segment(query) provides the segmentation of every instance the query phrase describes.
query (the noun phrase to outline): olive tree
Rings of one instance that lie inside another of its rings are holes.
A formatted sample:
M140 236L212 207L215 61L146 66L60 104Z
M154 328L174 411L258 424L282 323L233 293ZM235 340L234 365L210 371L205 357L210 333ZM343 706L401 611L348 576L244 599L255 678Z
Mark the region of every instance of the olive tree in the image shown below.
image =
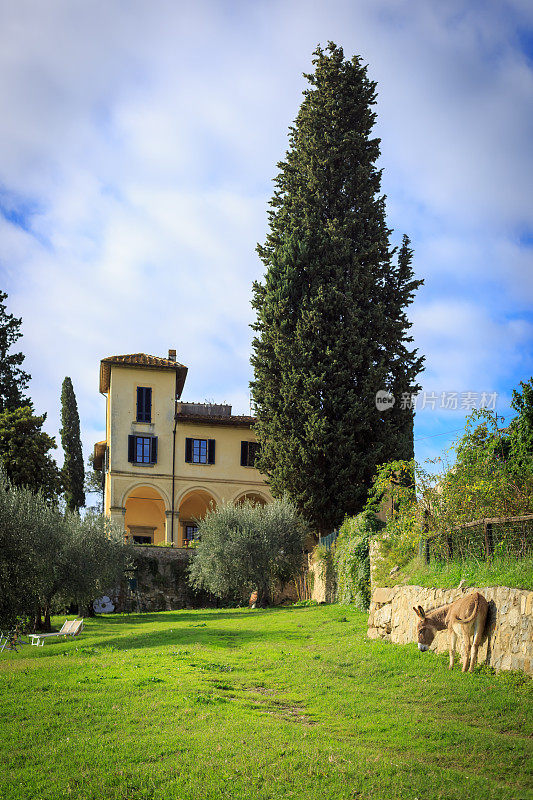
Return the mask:
M193 588L206 590L219 597L241 596L254 590L258 593L258 605L267 605L271 600L272 585L278 580L285 582L301 571L304 544L308 528L294 507L287 500L279 500L264 507L247 503L240 505L225 504L208 512L204 519L198 521L200 538L189 571L189 578Z
M20 623L25 624L32 618L35 626L50 630L50 615L53 602L58 599L68 602L86 603L118 583L129 565L131 546L124 544L124 533L101 515L87 514L83 519L73 512L63 512L47 500L41 492L32 492L28 488L12 486L4 474L0 471L0 628L11 628Z

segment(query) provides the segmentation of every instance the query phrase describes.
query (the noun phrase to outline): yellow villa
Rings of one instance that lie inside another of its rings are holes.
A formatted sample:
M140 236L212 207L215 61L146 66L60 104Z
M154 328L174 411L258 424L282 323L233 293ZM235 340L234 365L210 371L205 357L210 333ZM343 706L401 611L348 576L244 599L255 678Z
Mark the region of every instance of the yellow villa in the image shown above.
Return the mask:
M252 427L253 417L232 415L231 406L205 403L184 403L180 401L188 368L176 361L176 350L169 350L167 359L141 353L106 357L100 363L100 392L106 396L106 440L95 444L95 467L104 471L104 508L105 515L123 524L128 537L139 543L171 543L178 547L187 547L197 533L196 520L202 518L208 509L222 502L241 502L246 499L264 504L272 500L267 484L254 465L258 445Z

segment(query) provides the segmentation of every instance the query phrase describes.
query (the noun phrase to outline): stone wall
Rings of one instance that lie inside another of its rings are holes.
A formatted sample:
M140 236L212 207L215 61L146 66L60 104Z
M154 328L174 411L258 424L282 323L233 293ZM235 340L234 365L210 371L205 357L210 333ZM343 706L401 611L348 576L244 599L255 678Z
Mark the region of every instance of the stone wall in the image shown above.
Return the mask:
M533 676L533 591L528 591L503 587L448 589L425 588L416 586L397 586L390 588L375 588L372 593L368 626L368 638L383 638L395 643L416 642L417 617L412 607L420 604L426 612L455 600L477 590L489 601L489 611L483 643L479 651L478 662L489 664L497 670L521 670ZM430 649L440 653L448 651L447 631L438 632ZM463 646L458 639L458 651Z
M319 603L333 603L335 599L336 588L335 573L332 565L331 554L328 556L328 560L321 559L317 557L318 548L315 549L309 563L309 571L311 590L311 599Z
M220 601L208 592L193 590L188 583L187 576L189 561L194 555L194 549L150 546L143 545L135 548L135 581L125 581L113 591L107 593L113 603L115 612L153 612L189 608L219 607ZM291 584L274 587L272 601L275 605L296 600L296 588ZM246 603L249 597L244 592L240 601Z
M204 592L194 592L190 587L187 580L187 568L193 551L183 548L177 548L150 546L140 546L135 548L135 578L134 582L126 581L112 593L109 593L117 612L149 612L211 606L216 604L216 599Z

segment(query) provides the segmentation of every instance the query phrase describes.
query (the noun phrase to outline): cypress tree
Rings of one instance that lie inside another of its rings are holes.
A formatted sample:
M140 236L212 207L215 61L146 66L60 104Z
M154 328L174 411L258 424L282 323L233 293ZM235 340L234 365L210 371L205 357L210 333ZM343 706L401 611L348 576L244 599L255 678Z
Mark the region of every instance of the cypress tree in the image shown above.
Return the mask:
M84 480L84 467L80 433L80 424L76 398L70 377L65 377L62 385L61 400L61 419L62 427L60 434L65 457L63 469L63 478L65 489L65 496L67 507L74 511L85 505Z
M264 281L254 283L252 304L257 313L252 358L254 378L251 385L256 415L256 431L263 447L257 465L268 477L274 496L288 495L316 530L324 534L339 525L345 515L361 511L377 464L413 454L413 413L405 399L420 388L415 382L423 361L412 348L406 309L422 281L413 279L411 242L406 236L399 251L392 247L385 216L385 198L381 193L381 171L376 164L380 151L380 140L371 136L375 120L376 87L358 56L346 61L342 49L330 42L324 51L320 46L314 53L315 72L305 76L310 83L294 124L289 130L289 150L280 164L269 212L269 229L265 243L256 248L266 268ZM379 389L396 395L393 409L375 406Z
M25 357L21 352L15 353L10 353L11 347L23 335L20 331L21 319L7 313L5 301L7 297L6 293L0 291L0 413L6 411L12 411L22 406L31 405L31 401L23 395L31 375L20 369Z

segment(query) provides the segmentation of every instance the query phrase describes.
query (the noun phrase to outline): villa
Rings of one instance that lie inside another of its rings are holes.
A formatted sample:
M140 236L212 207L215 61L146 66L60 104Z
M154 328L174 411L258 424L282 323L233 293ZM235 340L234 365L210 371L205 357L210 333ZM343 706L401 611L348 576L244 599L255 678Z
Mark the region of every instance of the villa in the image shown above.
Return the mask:
M188 370L176 360L176 350L169 350L167 359L140 353L103 358L100 365L100 391L106 398L106 438L94 446L94 466L104 472L104 513L122 524L128 537L137 543L168 544L186 548L197 536L197 520L202 518L208 510L222 502L241 502L245 500L265 504L273 500L264 478L254 466L259 446L252 428L254 417L232 415L231 406L206 403L185 403L180 401Z

